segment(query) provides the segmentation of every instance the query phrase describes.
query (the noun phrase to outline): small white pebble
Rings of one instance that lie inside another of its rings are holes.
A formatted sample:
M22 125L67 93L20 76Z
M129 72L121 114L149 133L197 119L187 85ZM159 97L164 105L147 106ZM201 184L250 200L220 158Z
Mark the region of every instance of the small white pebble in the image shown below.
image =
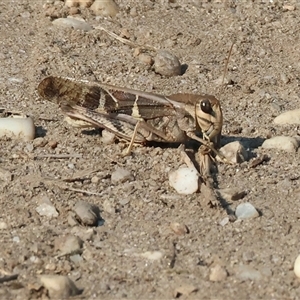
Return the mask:
M296 259L294 263L294 272L297 277L300 278L300 254L299 254Z
M20 138L26 141L29 141L34 139L35 135L35 127L33 121L30 117L21 117L15 116L17 117L7 118L0 118L0 138L5 137L3 136L14 138Z
M296 9L297 8L293 5L283 5L282 9L284 10L282 11L292 11Z
M36 263L36 264L40 263L41 259L40 261L40 258L34 255L29 258L29 259L32 263Z
M49 263L45 265L45 269L48 270L53 271L57 268L56 267L55 263Z
M224 226L227 224L228 224L229 220L229 217L225 217L225 218L221 220L219 224L223 227Z
M1 221L0 224L0 230L7 229L8 226L6 222Z
M14 236L13 238L13 242L18 243L20 242L20 238L18 236Z
M222 281L226 279L228 275L226 269L218 264L213 267L212 267L210 271L209 280L215 282Z
M91 179L91 182L95 184L97 184L99 181L100 180L99 177L95 176L94 175Z
M102 133L102 139L101 139L104 144L110 144L114 143L115 139L116 139L116 135L113 133L107 130L103 130Z
M147 251L139 255L142 257L150 260L158 260L162 258L163 257L163 253L159 251Z
M169 184L180 194L192 194L198 191L199 185L199 178L197 173L195 169L186 167L183 167L169 173Z

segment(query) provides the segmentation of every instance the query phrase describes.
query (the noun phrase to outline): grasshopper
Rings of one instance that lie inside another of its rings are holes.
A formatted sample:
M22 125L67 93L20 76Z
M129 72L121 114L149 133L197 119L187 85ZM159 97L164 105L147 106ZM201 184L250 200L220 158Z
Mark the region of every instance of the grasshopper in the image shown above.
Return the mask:
M43 79L38 86L38 92L41 97L58 104L73 126L103 128L113 133L120 138L130 142L126 155L130 153L134 143L158 142L173 143L184 143L190 138L198 141L217 154L222 155L215 149L219 148L223 119L222 110L219 102L213 95L177 94L166 96L95 82L79 81L69 78L50 76ZM198 136L199 132L203 134L203 139Z

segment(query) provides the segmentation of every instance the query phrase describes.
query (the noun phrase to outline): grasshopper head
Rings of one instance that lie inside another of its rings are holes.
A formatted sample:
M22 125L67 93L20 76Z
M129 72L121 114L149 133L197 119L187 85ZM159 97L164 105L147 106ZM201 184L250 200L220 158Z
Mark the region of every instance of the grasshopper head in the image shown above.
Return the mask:
M219 102L214 96L208 95L204 95L197 101L195 113L196 115L197 123L203 135L203 137L214 143L215 147L219 147L221 133L223 121L223 117L221 107Z

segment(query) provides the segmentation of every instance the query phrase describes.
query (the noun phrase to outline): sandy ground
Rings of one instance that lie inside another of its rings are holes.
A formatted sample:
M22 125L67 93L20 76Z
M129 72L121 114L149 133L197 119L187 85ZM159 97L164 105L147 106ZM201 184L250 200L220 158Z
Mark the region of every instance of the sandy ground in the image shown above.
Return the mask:
M68 275L82 291L81 299L174 299L299 299L300 283L293 273L293 263L300 250L299 237L299 154L259 148L265 139L277 135L295 136L299 134L299 126L276 126L272 120L282 112L299 107L299 90L300 6L292 1L217 1L222 3L183 0L167 1L117 1L121 12L113 19L96 16L88 9L82 9L80 15L89 25L103 27L119 35L123 32L133 43L171 50L188 69L182 76L164 77L155 73L150 65L139 59L133 47L126 45L97 29L87 32L53 26L52 19L68 15L68 9L63 8L63 2L48 5L56 8L50 14L43 1L0 1L0 38L0 107L10 111L20 111L31 116L35 121L37 140L26 142L6 138L1 140L0 155L0 167L13 174L11 180L0 180L1 229L0 274L19 274L16 280L0 284L0 299L47 299L46 291L36 287L40 274ZM163 94L182 92L205 93L216 95L221 101L224 117L222 144L237 140L241 141L252 158L265 153L269 159L255 168L249 168L249 162L234 166L219 164L218 183L220 188L238 189L247 193L242 200L228 202L226 207L211 207L200 193L186 196L177 194L168 184L168 172L182 165L180 153L176 148L160 146L135 147L131 156L123 158L119 155L127 144L121 143L103 144L99 130L85 131L68 126L57 106L40 98L36 91L39 81L49 74L103 82ZM79 200L98 205L103 221L101 226L90 228L81 225L73 226L68 217ZM224 227L219 224L241 202L250 202L260 213L260 217L245 221L228 222ZM79 256L66 255L58 257L58 241L69 235L79 236L84 242ZM49 218L38 213L35 209L46 199L50 200L58 212L58 217ZM120 167L132 173L128 181L113 184L110 176ZM226 88L221 92L220 84L229 48L235 42L228 67ZM215 269L226 270L225 275L218 281L212 281L211 274ZM188 231L174 232L169 225L178 223ZM77 172L87 172L68 183L62 179L72 179ZM147 55L155 56L154 52L146 50Z

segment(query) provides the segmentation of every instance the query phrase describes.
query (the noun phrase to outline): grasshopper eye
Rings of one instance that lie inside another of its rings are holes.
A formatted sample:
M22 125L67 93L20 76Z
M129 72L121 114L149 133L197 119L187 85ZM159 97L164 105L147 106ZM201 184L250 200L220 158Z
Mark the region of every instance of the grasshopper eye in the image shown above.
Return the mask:
M209 114L212 112L212 109L210 101L207 99L205 99L200 102L200 107L203 112Z

